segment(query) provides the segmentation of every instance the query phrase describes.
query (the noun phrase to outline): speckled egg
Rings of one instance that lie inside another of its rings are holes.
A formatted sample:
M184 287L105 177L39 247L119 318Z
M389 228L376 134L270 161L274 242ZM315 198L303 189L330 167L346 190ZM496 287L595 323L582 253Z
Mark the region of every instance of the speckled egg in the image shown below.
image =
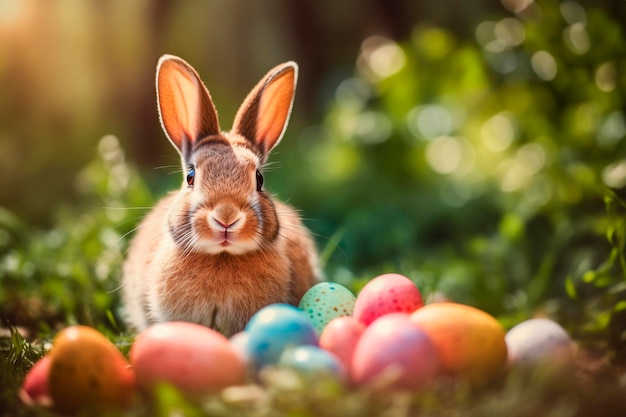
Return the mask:
M245 353L257 370L265 366L277 364L284 351L290 348L302 345L309 345L318 346L318 339L316 331L312 323L302 310L288 304L272 304L258 311L250 320L246 326L245 330L248 334L248 338L245 344Z
M470 306L454 303L445 302L426 305L410 315L411 321L426 332L436 347L441 364L442 370L446 373L466 380L475 386L480 386L491 380L503 370L507 357L507 349L505 341L505 331L498 321L487 313Z
M121 352L103 334L92 328L84 326L72 326L61 331L54 340L52 348L49 354L50 358L48 377L48 388L54 408L62 414L72 414L92 407L97 408L123 408L130 405L134 396L135 382L134 374Z
M352 317L347 316L345 317L338 317L330 321L324 330L320 337L319 343L320 347L334 354L342 363L345 368L349 372L351 365L354 350L366 327L363 323Z
M384 274L373 279L365 285L358 295L354 308L353 315L356 319L368 325L378 318L386 314L400 312L411 313L424 305L420 291L410 279L400 274Z
M311 287L303 296L299 304L299 308L303 310L311 320L319 335L333 318L344 316L352 316L356 298L347 288L339 284L330 282L321 282Z
M346 377L344 368L341 362L331 353L318 347L309 345L305 345L285 350L281 356L278 365L290 368L298 371L305 375L316 377L325 376L337 379L343 381Z
M139 334L133 344L129 355L131 364L135 370L138 387L144 392L151 393L157 384L165 382L174 386L190 398L231 386L245 383L246 373L244 361L225 336L209 328L198 324L183 322L166 322L153 325Z
M535 318L519 323L508 331L505 337L508 350L508 364L513 365L530 366L549 363L553 365L560 364L565 364L569 362L573 359L573 343L567 332L557 323L551 320L542 318Z
M351 378L354 384L360 386L377 382L388 388L413 390L421 388L434 380L438 374L439 366L437 351L434 345L426 333L409 319L409 315L405 313L391 313L380 318L367 327L356 346L353 356L351 370Z

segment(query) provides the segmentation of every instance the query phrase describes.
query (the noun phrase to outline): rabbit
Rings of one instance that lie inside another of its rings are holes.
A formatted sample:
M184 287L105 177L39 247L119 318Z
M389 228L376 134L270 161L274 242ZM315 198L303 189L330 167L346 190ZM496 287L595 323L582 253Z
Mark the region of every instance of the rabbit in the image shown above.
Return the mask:
M271 151L283 138L294 101L298 67L295 62L286 62L272 69L250 92L239 109L230 132L220 132L217 114L210 95L197 73L187 62L177 56L165 55L159 59L156 74L156 86L159 117L166 136L181 156L183 171L182 187L161 199L141 222L132 240L123 266L122 295L128 324L139 332L155 322L184 321L202 324L229 336L242 330L253 314L265 306L274 303L298 304L304 293L321 278L314 240L294 209L270 196L264 189L261 169Z

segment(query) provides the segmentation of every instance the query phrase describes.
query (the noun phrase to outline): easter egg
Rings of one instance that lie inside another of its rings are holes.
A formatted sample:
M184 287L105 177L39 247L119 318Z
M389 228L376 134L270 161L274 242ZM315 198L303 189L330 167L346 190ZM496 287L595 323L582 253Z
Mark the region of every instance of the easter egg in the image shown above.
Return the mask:
M237 333L230 337L229 341L235 352L239 354L242 360L246 363L248 363L250 358L247 355L247 346L249 338L249 333L245 332L246 331L242 331Z
M354 350L365 329L365 325L361 322L352 317L337 317L328 323L320 337L319 342L320 347L332 353L340 360L348 372L350 369Z
M250 319L245 329L248 334L248 338L245 348L245 352L257 369L270 365L276 364L286 349L302 345L318 345L318 340L315 328L307 316L299 309L293 306L285 304L272 304L261 309Z
M50 365L50 356L44 356L36 362L28 372L26 376L19 392L19 397L25 404L32 405L51 406L51 400L49 395L48 380Z
M384 274L373 279L364 286L358 295L354 307L353 316L358 320L368 325L378 318L386 314L399 312L410 313L423 306L423 300L420 292L414 283L405 276L397 274Z
M326 325L334 318L344 316L351 316L353 311L356 298L349 290L340 284L329 282L321 282L311 287L303 296L299 304L299 308L303 310L309 317L313 323L318 333L321 334Z
M472 384L479 386L491 380L501 372L506 362L507 354L504 329L496 319L487 313L473 307L461 304L444 302L427 305L414 312L410 317L412 322L416 324L425 331L433 342L438 352L442 370L446 373L466 379Z
M138 388L147 393L151 393L156 384L164 382L171 384L189 397L193 397L234 385L243 384L246 378L245 366L242 358L235 350L225 336L207 327L197 324L185 322L166 322L153 325L138 335L130 350L130 362L135 370Z
M505 339L508 351L508 363L511 365L529 366L541 364L560 365L565 365L573 359L573 344L571 339L567 332L558 324L552 320L540 318L528 320L518 324L509 330L506 334Z
M410 320L409 315L405 313L392 313L380 318L366 328L357 344L352 358L351 379L357 385L362 385L378 381L387 388L414 390L424 387L437 376L439 368L436 348L426 333Z
M107 338L95 329L84 326L72 326L61 331L54 340L52 348L49 354L50 358L48 380L48 389L55 409L63 414L72 414L88 408L122 408L130 405L132 401L135 385L134 375L123 355Z
M318 347L310 345L304 345L293 348L290 348L284 351L278 363L281 366L290 368L298 371L307 376L312 376L316 377L323 376L331 377L343 381L345 378L345 371L343 366L339 360L331 353Z

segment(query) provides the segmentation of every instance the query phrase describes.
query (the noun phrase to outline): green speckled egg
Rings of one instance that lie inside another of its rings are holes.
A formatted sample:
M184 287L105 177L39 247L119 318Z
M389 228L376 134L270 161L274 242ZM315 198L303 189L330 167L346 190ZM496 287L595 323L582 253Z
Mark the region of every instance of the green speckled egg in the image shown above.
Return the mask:
M339 284L331 282L322 282L315 285L308 290L302 298L299 304L299 308L303 310L312 321L319 335L329 322L336 317L347 316L351 316L354 308L356 297L345 287Z

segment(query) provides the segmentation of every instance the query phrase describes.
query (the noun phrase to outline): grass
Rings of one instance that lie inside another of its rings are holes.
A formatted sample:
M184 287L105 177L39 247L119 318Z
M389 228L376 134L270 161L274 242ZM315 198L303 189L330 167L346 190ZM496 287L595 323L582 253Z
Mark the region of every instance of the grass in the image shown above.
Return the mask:
M626 410L626 404L624 380L626 373L624 369L615 369L601 357L587 353L579 355L575 368L558 373L551 373L542 368L526 371L510 371L488 387L475 391L458 382L441 380L424 392L388 392L384 380L365 388L356 389L344 386L335 380L310 378L286 369L268 369L261 374L260 381L243 386L232 387L193 403L188 401L173 388L161 385L154 399L139 399L134 407L123 414L130 416L247 416L254 417L277 416L390 416L524 416L547 416L560 417L583 416L621 416ZM23 405L16 396L24 374L43 353L42 342L27 342L15 329L10 336L2 337L2 353L0 357L2 416L51 416L55 414L47 410ZM128 338L115 338L122 347L128 346Z

